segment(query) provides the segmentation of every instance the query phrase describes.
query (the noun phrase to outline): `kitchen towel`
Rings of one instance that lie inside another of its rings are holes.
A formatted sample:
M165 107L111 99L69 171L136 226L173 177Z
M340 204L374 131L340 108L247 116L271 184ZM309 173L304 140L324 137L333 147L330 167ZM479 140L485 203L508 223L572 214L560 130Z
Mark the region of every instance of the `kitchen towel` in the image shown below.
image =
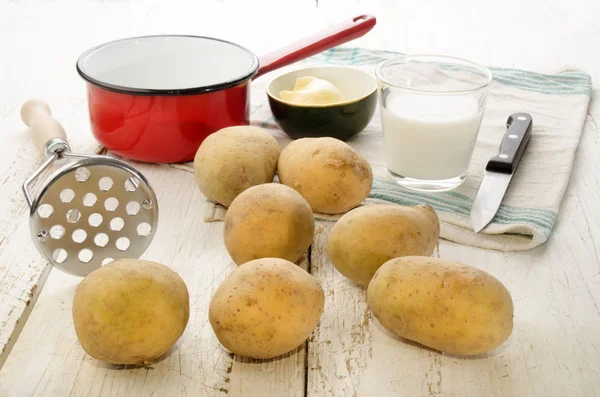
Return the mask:
M504 251L526 250L544 243L549 237L555 224L559 207L569 181L576 151L583 128L592 91L590 75L573 68L565 68L546 74L514 69L490 68L494 77L476 146L466 180L463 185L451 192L437 193L421 193L405 189L390 181L387 177L379 108L369 126L362 132L347 142L371 163L374 173L373 189L364 205L383 202L405 205L430 204L437 212L441 222L441 238L467 245ZM505 131L508 116L515 112L531 113L533 120L532 137L496 216L484 230L477 234L472 231L469 217L471 206L488 160L496 154ZM338 47L257 79L252 84L251 124L265 128L278 140L282 148L291 141L275 124L270 111L265 92L267 84L273 76L301 67L329 64L353 66L373 73L377 64L400 53L348 47ZM207 202L206 221L223 220L226 208ZM193 163L170 165L193 173ZM340 217L315 214L318 219L334 220Z

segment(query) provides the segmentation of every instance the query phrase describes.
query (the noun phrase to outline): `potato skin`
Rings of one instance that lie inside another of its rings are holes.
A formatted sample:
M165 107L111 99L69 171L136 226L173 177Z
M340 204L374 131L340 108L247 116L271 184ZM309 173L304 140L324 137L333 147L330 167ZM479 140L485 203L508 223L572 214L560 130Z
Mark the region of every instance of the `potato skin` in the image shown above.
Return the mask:
M438 243L440 228L438 216L431 206L420 204L413 207L388 204L375 204L353 209L338 220L328 236L327 249L328 256L334 267L347 278L360 285L367 286L378 268L392 258L403 256L431 256Z
M82 347L90 356L102 361L115 364L148 364L163 355L174 345L184 332L189 319L189 293L185 283L178 274L166 266L158 263L134 259L118 259L88 274L78 285L73 300L72 313L75 330Z
M311 244L314 236L315 228L314 215L307 201L296 191L284 185L276 183L270 183L252 187L241 193L232 203L225 216L224 237L226 247L234 262L239 265L251 260L268 257L282 258L292 262L298 261Z
M458 355L475 355L490 351L504 343L512 333L513 323L513 305L511 295L502 283L488 273L470 266L438 258L416 257L402 257L390 260L379 268L369 285L367 291L367 301L373 314L385 328L399 336L419 343L442 352Z
M275 138L270 135L263 129L251 126L233 126L224 128L208 136L202 143L198 149L194 161L194 173L196 182L201 192L210 200L228 207L234 198L249 187L273 181L280 153L280 148Z
M359 205L363 200L367 198L372 188L373 176L370 164L349 145L342 141L331 137L303 138L293 141L286 146L281 153L278 164L278 173L279 179L282 183L295 189L309 202L313 211L326 214L336 214L343 213Z
M230 351L243 356L260 359L271 358L290 352L303 343L309 336L317 325L324 310L324 294L322 288L313 276L291 262L277 258L262 258L244 264L236 268L218 287L210 303L209 310L209 320L219 342Z

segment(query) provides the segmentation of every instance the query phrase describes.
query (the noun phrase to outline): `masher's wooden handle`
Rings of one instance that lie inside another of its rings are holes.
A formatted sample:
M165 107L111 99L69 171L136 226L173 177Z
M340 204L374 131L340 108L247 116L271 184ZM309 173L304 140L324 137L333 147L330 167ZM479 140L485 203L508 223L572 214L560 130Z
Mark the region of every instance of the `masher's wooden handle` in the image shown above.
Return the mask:
M67 142L65 130L57 120L52 117L49 105L44 101L40 99L29 99L21 106L21 118L26 125L30 127L30 133L35 147L41 152L45 152L46 145L52 138L60 138Z

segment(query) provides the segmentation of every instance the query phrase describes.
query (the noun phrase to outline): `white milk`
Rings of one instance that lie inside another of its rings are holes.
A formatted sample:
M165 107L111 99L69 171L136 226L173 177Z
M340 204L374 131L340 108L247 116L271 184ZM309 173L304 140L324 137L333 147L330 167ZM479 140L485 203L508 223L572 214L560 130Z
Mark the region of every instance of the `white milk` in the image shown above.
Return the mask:
M404 177L425 180L442 180L458 177L467 171L484 111L479 111L477 102L473 97L391 94L386 101L386 108L382 108L382 120L387 166L389 170Z

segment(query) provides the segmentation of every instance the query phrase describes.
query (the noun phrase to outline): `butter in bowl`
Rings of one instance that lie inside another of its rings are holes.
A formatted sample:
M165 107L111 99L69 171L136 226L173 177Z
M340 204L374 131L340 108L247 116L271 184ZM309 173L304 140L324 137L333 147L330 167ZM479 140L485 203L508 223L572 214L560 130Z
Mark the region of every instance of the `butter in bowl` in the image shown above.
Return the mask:
M293 139L308 137L332 137L345 141L363 131L373 117L377 103L377 81L370 73L352 67L342 66L320 66L295 70L279 76L272 80L267 87L267 92L270 109L276 122L285 133Z

